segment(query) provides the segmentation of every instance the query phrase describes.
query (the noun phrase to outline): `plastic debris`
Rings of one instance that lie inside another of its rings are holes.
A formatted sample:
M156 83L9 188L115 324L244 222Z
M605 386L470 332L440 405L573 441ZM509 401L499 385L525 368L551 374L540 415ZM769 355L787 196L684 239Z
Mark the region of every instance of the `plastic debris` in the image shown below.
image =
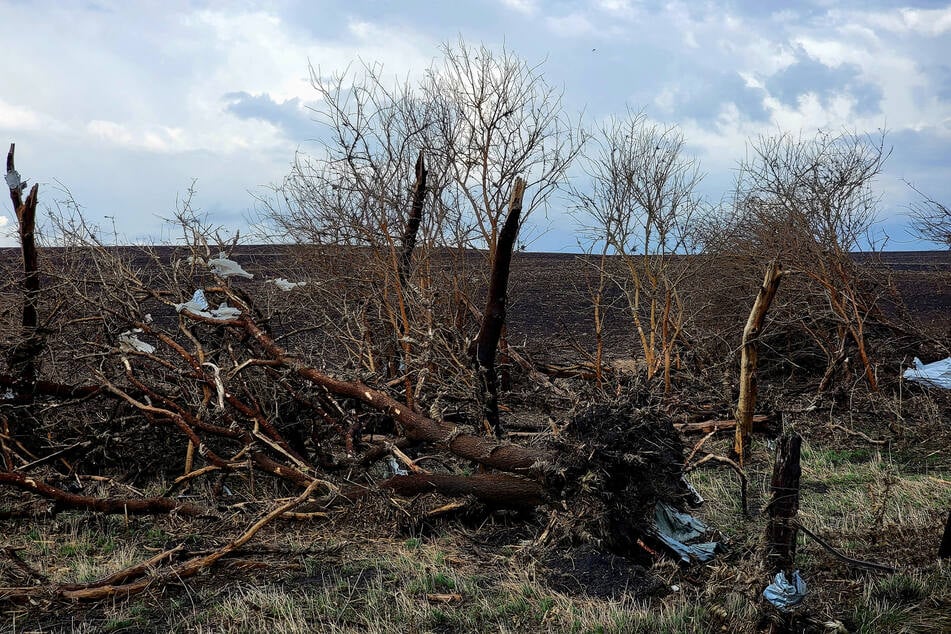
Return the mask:
M390 477L395 476L407 475L408 471L402 467L398 461L391 455L389 455L385 458L387 459L388 473Z
M142 352L147 354L151 354L155 352L155 347L139 339L136 334L143 332L142 329L132 329L134 330L124 332L119 335L119 347L120 351L127 352L133 351Z
M244 270L239 263L225 257L221 253L219 258L208 259L207 263L212 272L217 275L224 278L235 276L251 279L253 275Z
M681 481L686 487L690 496L688 500L688 505L692 507L698 507L705 503L705 500L699 492L686 478L682 476Z
M267 280L267 281L275 284L280 290L284 291L288 291L292 290L297 287L305 286L308 282L291 282L284 278L277 278L272 280Z
M916 357L913 362L914 367L906 370L903 375L905 379L944 389L951 389L951 357L928 364L924 364Z
M15 169L11 169L6 174L5 179L9 189L14 190L23 190L26 186L26 182L21 180L20 174Z
M807 586L797 569L792 575L792 581L788 580L784 572L781 571L776 574L772 583L764 590L763 595L767 600L781 610L787 610L801 602L804 598L807 592Z
M222 302L217 309L214 309L208 312L212 318L224 320L235 319L241 315L240 309L228 306L226 302Z
M208 303L202 289L197 289L193 295L192 299L187 302L180 304L175 304L176 311L180 313L184 310L196 314L200 314L208 309Z
M2 399L6 400L13 399L15 396L15 392L14 394L13 390L8 388L2 395Z
M688 514L680 512L663 502L658 502L655 506L655 521L656 535L664 544L678 555L684 563L689 563L694 559L703 562L713 558L717 547L717 542L709 542L690 544L688 542L702 536L708 529L704 523Z

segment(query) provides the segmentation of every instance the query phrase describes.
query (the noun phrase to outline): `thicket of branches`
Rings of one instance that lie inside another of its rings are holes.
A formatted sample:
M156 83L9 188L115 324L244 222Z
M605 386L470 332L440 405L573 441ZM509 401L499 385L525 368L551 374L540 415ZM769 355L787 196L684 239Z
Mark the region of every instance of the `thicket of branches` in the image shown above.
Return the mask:
M4 366L0 366L1 483L53 499L57 504L109 512L210 512L176 497L177 491L203 479L218 481L253 470L307 491L319 512L385 491L477 499L486 505L527 508L551 502L572 518L569 533L618 544L618 504L644 522L651 515L644 496L684 498L677 481L683 455L668 418L649 408L653 384L669 396L699 379L719 384L709 367L732 373L746 312L768 262L781 260L788 273L769 327L770 344L822 390L854 371L873 391L881 385L877 335L888 286L852 253L865 247L877 204L872 185L889 153L883 141L853 134L761 137L740 167L735 197L715 209L698 195L701 173L680 132L634 112L605 123L587 137L563 113L560 93L545 82L541 70L510 53L452 45L418 84L388 84L377 66L330 78L312 70L324 132L319 153L298 156L290 175L262 200L262 224L282 243L265 249L238 249L238 236L204 223L186 200L175 216L183 238L175 248L116 248L68 204L54 210L48 241L38 261L31 236L36 187L24 201L10 151L7 180L22 232L23 261L5 272L2 309ZM570 373L511 345L505 331L509 268L527 217L538 214L557 192L566 192L580 222L589 281L586 294L565 298L565 310L592 310L593 335L576 379L594 378L595 390L554 379ZM594 430L590 418L553 444L532 447L498 440L505 430L502 402L514 379L546 398L579 405L583 394L618 395L647 409L625 411L624 429ZM154 497L92 496L67 490L68 477L81 473L117 473L119 479L171 473L171 485ZM607 359L604 323L610 311L622 311L634 337L636 388L625 392ZM643 458L670 482L663 487L633 479L627 447L643 436L666 451ZM564 501L573 495L578 509L600 509L586 521ZM441 450L427 462L413 457L426 447ZM591 480L606 483L603 491L577 485ZM570 167L582 174L566 186Z

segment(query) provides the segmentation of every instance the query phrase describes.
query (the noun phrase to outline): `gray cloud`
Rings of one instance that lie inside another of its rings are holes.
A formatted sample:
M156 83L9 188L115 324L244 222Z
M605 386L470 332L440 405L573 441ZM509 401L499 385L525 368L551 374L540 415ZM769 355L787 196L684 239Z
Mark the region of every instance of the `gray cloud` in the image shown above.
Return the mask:
M309 111L299 98L290 99L280 102L274 100L267 93L255 95L243 91L227 93L222 97L226 104L226 111L242 119L254 119L267 122L281 129L287 137L295 141L301 141L314 137L316 126Z
M806 57L800 58L798 62L776 73L767 79L765 84L770 94L786 105L796 107L799 97L807 93L815 93L823 102L827 102L831 97L844 94L855 98L855 111L859 114L872 114L879 112L883 94L881 87L866 81L860 77L861 68L847 63L833 69L816 60Z

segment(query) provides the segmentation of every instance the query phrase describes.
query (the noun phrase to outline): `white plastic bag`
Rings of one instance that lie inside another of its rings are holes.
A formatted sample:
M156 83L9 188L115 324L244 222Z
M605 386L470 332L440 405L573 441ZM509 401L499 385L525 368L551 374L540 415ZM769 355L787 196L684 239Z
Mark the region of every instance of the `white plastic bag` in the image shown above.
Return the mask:
M928 364L924 364L917 358L914 359L914 367L906 370L903 375L905 379L944 389L951 389L951 357Z

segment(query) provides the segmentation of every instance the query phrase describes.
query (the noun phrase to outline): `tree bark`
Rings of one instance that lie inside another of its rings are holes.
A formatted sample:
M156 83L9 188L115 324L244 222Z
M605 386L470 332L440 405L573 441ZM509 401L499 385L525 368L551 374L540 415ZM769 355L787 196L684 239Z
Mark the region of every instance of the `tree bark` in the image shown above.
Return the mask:
M757 395L757 386L756 371L758 356L758 339L767 312L774 298L784 272L781 264L773 260L768 266L763 283L759 290L743 332L740 375L740 386L736 417L737 421L734 450L742 467L745 456L749 454L749 439L752 432L753 418Z
M17 219L23 263L23 301L20 340L10 352L9 365L15 373L16 382L13 388L20 402L31 403L34 397L37 375L37 359L45 346L45 340L37 333L38 321L38 306L40 287L38 267L38 257L35 241L35 220L38 197L38 185L34 184L24 202L22 198L22 190L25 183L21 182L14 163L15 144L11 143L6 162L6 178Z
M771 483L772 499L768 508L769 519L766 530L766 565L771 572L782 571L788 575L792 572L795 560L798 525L795 520L798 512L801 470L800 462L801 438L798 434L784 434L778 439L774 466Z
M374 389L359 381L346 381L332 377L291 357L251 320L245 319L240 323L244 328L271 357L285 365L299 376L337 395L353 398L392 417L401 424L408 439L417 442L427 442L441 446L458 456L498 470L522 474L527 474L547 463L553 462L556 456L553 452L540 451L465 433L454 425L428 418L397 401L385 393Z
M542 488L538 483L524 478L502 474L478 474L471 476L461 476L446 474L413 474L393 477L381 484L383 488L388 488L401 495L408 496L434 491L452 497L472 495L484 503L507 508L529 508L542 504L545 500Z
M183 515L196 516L206 514L204 509L189 503L181 503L169 498L99 498L71 493L48 484L39 479L27 476L21 473L0 470L0 484L12 486L53 500L67 508L91 510L104 513L143 514L160 514L174 511Z
M418 231L421 223L426 191L428 172L425 167L423 151L420 151L415 167L416 181L414 187L412 201L407 220L402 237L398 268L398 276L401 289L405 293L412 257L417 241Z
M516 177L509 203L509 212L501 231L492 258L492 264L483 321L479 332L473 344L473 356L478 380L484 427L498 438L503 432L499 414L498 391L498 374L496 364L496 354L505 322L506 312L507 288L512 256L520 224L523 198L526 184L523 179Z

